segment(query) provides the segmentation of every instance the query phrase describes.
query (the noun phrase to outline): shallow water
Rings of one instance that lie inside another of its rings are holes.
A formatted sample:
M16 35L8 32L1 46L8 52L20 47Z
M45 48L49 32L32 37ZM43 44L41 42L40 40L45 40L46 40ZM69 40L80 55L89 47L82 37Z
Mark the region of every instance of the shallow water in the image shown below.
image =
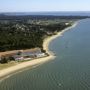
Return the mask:
M0 90L90 90L90 19L87 19L79 21L78 25L74 28L70 30L65 32L63 35L64 36L59 37L51 42L49 46L50 50L52 50L57 56L55 59L55 60L50 61L35 68L31 69L28 68L28 69L15 75L11 76L11 77L4 80L5 81L0 82Z

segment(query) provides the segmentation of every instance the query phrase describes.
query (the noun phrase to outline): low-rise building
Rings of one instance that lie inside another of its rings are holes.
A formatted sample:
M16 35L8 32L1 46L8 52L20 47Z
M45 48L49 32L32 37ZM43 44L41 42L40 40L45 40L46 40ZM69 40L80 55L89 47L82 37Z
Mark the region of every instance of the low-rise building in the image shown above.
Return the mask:
M45 53L38 53L40 54L36 54L37 58L43 57L46 56Z
M11 51L3 52L0 53L0 59L1 61L2 57L9 58L7 57L12 57L15 58L13 59L17 61L24 60L30 60L36 58L42 57L46 56L45 53L42 53L40 48L35 48L33 49L20 50L15 50Z
M30 60L35 58L44 57L45 55L45 53L42 53L40 48L33 48L35 49L30 49L22 50L19 55L16 55L12 56L16 59L14 60L23 60L21 59L25 60L30 59Z

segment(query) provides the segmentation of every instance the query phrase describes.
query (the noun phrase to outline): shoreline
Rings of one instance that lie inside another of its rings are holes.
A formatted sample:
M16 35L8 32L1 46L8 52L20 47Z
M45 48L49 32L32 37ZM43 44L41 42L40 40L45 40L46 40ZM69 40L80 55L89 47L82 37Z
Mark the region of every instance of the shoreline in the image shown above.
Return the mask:
M14 66L12 66L2 70L0 70L0 78L5 77L7 78L11 75L9 74L13 75L13 73L16 73L14 72L19 71L28 67L32 67L31 68L34 66L37 66L49 61L54 59L55 57L53 54L53 52L49 51L49 47L48 47L51 41L60 36L62 36L63 33L68 30L74 28L77 24L77 20L74 24L73 22L73 25L69 27L66 28L60 32L57 33L57 34L50 37L48 37L45 39L44 40L43 45L43 49L47 51L46 52L50 55L46 57L45 57L32 60L31 61L23 62Z
M49 45L49 43L53 40L60 36L62 36L63 33L75 27L78 23L78 21L75 21L71 26L66 28L59 32L55 35L48 37L44 39L43 47L44 51L45 49L46 51L49 55L53 55L53 52L49 51L49 47L48 49Z

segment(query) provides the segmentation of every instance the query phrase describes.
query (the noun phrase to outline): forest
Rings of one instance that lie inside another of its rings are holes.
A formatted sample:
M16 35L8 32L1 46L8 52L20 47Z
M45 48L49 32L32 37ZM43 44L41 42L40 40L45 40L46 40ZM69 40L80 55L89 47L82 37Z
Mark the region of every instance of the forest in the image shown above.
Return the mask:
M72 20L83 19L87 17L73 16L75 17L69 16L65 17L55 16L36 16L38 15L34 16L14 16L0 15L0 51L16 50L21 49L25 49L37 47L44 48L42 47L43 41L43 39L48 36L50 36L54 34L56 34L56 32L58 32L71 25ZM69 23L68 25L64 24L68 22Z

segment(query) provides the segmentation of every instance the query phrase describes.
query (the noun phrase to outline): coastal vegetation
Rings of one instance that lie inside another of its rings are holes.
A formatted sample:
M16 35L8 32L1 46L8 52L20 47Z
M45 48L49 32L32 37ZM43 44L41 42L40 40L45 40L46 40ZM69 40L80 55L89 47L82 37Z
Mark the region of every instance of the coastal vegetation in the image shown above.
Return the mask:
M42 48L42 45L44 37L48 35L53 35L55 31L56 32L57 32L63 29L69 25L65 25L65 24L60 22L58 23L54 23L52 24L47 21L50 24L37 24L41 21L33 21L33 23L24 22L23 24L23 22L13 21L14 22L10 21L1 21L0 24L0 51L14 50L31 48L39 47Z
M51 36L56 34L61 31L67 27L71 26L75 20L82 19L87 17L73 16L64 16L66 17L62 16L61 17L59 16L12 16L0 15L0 52L3 52L13 50L21 50L34 48L38 47L40 48L42 52L46 52L47 51L43 50L43 41L47 36ZM1 60L0 61L2 63L7 63L9 61L15 60L11 56L7 58L5 57L0 57Z

